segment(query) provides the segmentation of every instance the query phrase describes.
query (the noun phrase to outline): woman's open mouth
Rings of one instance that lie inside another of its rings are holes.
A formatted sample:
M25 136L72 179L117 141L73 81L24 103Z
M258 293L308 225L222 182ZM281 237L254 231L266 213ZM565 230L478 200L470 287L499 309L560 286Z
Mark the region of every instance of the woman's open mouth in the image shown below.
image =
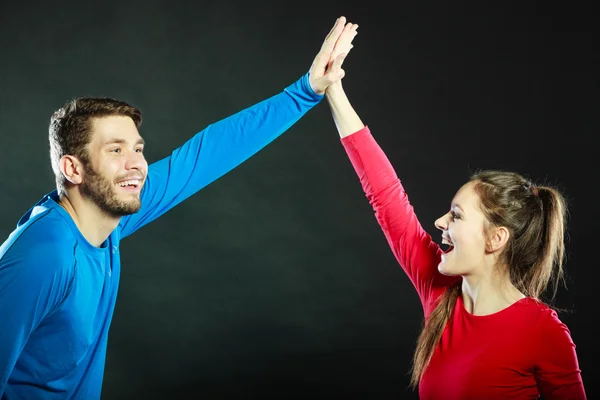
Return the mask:
M443 236L442 239L442 245L446 246L446 249L442 251L445 255L446 254L450 253L453 249L454 247L452 242L447 238Z

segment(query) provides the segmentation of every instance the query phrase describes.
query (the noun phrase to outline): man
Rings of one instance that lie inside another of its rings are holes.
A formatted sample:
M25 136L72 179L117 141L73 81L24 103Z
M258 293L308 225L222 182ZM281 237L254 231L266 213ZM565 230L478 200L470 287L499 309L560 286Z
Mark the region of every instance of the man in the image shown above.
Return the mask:
M343 77L342 56L332 59L333 54L348 53L352 39L344 36L346 20L340 16L326 38L308 73L281 93L207 127L166 158L148 166L143 154L144 142L137 130L142 120L140 111L128 104L111 99L85 98L71 101L52 115L49 131L52 166L56 176L57 190L46 195L19 220L17 227L0 247L0 396L4 399L100 399L107 344L107 336L114 309L120 274L119 242L249 158L285 131L321 100L326 88Z

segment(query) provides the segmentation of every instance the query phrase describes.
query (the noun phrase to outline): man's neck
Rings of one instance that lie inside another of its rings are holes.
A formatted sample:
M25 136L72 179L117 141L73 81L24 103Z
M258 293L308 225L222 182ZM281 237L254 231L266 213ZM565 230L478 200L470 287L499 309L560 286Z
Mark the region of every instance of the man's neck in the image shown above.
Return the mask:
M59 204L68 212L81 233L92 246L100 247L119 223L121 217L112 216L105 213L95 204L85 199L78 195L68 195L60 194Z

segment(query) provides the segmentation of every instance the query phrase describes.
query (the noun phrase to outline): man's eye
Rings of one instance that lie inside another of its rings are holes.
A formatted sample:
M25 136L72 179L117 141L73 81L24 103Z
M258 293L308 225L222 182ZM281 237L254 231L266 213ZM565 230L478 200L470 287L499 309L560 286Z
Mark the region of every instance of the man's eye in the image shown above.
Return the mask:
M456 212L452 211L451 210L451 215L453 219L460 219L460 217Z

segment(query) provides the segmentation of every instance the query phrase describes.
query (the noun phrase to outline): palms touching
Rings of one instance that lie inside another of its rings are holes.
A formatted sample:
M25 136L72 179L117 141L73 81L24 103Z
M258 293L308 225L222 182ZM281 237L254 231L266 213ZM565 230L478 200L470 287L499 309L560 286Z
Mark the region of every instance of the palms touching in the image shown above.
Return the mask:
M357 33L358 24L346 23L346 18L343 16L336 20L336 22L324 41L319 52L312 63L310 70L310 85L314 92L318 94L324 94L326 89L333 83L338 82L344 77L344 71L341 67L345 57L352 48L352 42Z

